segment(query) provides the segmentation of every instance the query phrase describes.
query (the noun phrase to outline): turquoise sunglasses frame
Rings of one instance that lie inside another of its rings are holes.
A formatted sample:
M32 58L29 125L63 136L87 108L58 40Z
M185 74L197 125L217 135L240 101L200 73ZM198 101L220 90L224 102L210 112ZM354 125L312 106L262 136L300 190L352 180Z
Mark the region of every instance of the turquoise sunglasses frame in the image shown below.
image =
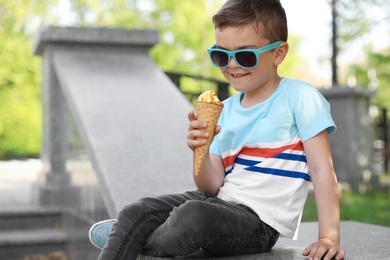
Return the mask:
M208 48L208 53L211 60L214 65L219 68L226 68L230 64L231 58L232 57L233 57L236 63L241 67L245 69L250 69L254 68L258 66L259 59L259 55L264 52L275 49L280 46L280 44L284 42L282 41L279 41L272 43L261 48L257 49L241 49L233 51L230 51L222 49L217 48L215 43L212 47ZM236 54L241 52L251 52L255 55L256 59L256 63L254 66L248 67L244 66L238 62L237 57L236 59ZM228 60L226 65L225 66L221 66L217 65L214 61L213 62L212 53L216 51L221 52L226 54L227 56L228 54Z

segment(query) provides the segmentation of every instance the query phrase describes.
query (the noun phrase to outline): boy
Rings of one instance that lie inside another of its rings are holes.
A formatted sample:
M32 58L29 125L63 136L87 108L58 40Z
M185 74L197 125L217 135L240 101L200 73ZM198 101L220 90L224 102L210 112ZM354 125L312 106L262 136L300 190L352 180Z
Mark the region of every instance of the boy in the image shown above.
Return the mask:
M209 49L210 58L238 93L224 101L224 108L215 133L214 140L198 175L193 177L199 191L143 199L124 208L118 215L118 219L95 224L90 231L90 237L93 244L103 248L99 259L136 259L138 253L160 256L185 256L195 253L201 248L211 255L221 256L258 253L270 251L280 235L290 238L296 237L301 215L308 191L308 184L311 178L314 186L319 218L319 238L301 253L311 259L342 259L346 253L340 248L338 190L327 134L336 130L329 111L329 104L315 88L305 82L278 77L277 69L288 53L286 16L279 0L228 0L213 18L216 31L216 44ZM190 149L204 144L206 135L202 130L207 124L198 120L192 110L188 116L190 122L187 143Z

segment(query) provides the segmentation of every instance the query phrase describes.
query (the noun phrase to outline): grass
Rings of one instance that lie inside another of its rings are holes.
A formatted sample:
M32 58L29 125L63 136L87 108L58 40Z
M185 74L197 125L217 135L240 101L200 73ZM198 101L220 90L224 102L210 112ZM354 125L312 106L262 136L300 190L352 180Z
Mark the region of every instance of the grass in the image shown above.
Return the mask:
M374 224L384 226L390 226L390 193L383 191L377 191L364 194L353 193L351 192L340 194L340 216L341 220L350 220ZM314 196L310 195L307 200L303 214L302 221L317 221L317 211Z

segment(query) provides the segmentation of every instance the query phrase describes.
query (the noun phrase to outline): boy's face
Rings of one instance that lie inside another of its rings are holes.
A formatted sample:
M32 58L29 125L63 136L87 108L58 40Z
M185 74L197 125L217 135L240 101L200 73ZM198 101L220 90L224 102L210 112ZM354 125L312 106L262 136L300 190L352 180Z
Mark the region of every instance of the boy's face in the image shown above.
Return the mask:
M266 51L268 52L261 53L258 58L258 66L251 69L245 69L237 65L233 57L230 61L229 65L225 68L221 68L221 71L225 77L232 85L235 90L238 91L246 92L258 89L274 79L276 75L276 67L274 63L275 54L271 51ZM261 25L257 30L255 23L243 26L229 26L216 29L216 42L217 48L219 48L231 51L242 49L257 49L266 46L272 42L264 37L264 29Z

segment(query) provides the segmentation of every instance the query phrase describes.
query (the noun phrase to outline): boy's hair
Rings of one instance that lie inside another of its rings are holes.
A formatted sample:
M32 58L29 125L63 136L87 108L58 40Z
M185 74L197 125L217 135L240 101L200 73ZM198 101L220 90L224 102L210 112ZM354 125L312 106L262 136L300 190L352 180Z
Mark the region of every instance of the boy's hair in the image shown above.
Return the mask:
M279 40L287 41L288 33L286 13L279 0L228 0L212 18L215 28L222 28L228 26L244 26L253 22L256 22L257 30L262 24L265 30L266 36L272 43Z

